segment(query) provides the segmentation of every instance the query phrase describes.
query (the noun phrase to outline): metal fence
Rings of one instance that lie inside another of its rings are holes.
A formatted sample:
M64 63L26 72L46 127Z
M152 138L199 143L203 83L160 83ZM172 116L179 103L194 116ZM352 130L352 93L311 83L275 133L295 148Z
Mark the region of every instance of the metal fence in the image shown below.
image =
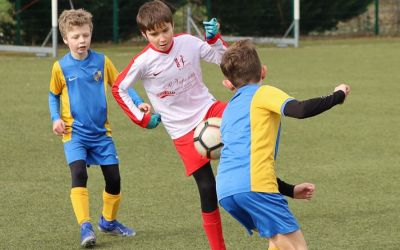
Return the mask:
M400 36L400 0L380 0L376 2L379 4L374 3L370 4L367 11L360 15L349 20L343 22L339 22L336 28L332 30L321 33L311 34L312 35L322 36L326 35L335 36L366 36L370 35L393 36Z
M322 32L313 32L309 34L301 34L312 36L346 36L350 37L355 36L372 36L376 35L383 36L400 36L400 0L377 0L370 5L365 13L346 21L341 22L334 28L330 30ZM94 39L100 41L113 41L113 29L115 29L115 24L112 15L94 16L94 21L95 27L103 26L103 30L94 28ZM15 37L9 37L6 41L2 28L6 27L7 23L17 23L16 20L9 20L17 17L10 15L10 11L0 10L0 46L9 50L8 46L18 44L18 35L25 32L22 28L19 33L14 30L7 34ZM203 32L201 23L205 17L204 8L197 19L190 20L184 17L187 5L177 12L182 16L176 17L176 32L186 32L188 29L187 25L197 26L199 32ZM30 13L33 18L24 21L30 23L29 28L32 33L38 33L35 29L45 28L46 33L52 28L51 15L47 13ZM119 16L120 21L117 29L122 35L121 31L129 30L129 38L125 34L124 39L128 39L140 36L140 32L133 32L136 24L131 16L129 16L132 20L127 21L127 16ZM31 52L31 48L42 44L43 47L46 42L48 47L50 39L46 39L46 34L32 38L30 42L19 43L19 45L29 46L22 49L27 52ZM229 13L238 22L243 21L240 11ZM34 25L39 20L45 20L49 27L43 27L43 25ZM52 53L48 48L41 48L37 53ZM113 8L110 2L109 6L104 6L107 13L111 13ZM302 25L302 21L301 17L307 15L307 13L300 13L300 32ZM276 37L283 38L287 35L293 37L293 33L289 34L281 34ZM319 22L319 20L311 20L311 22ZM29 8L24 12L31 12ZM232 34L223 34L228 37ZM261 39L254 36L253 39ZM39 12L45 10L35 10ZM192 14L196 17L196 12Z

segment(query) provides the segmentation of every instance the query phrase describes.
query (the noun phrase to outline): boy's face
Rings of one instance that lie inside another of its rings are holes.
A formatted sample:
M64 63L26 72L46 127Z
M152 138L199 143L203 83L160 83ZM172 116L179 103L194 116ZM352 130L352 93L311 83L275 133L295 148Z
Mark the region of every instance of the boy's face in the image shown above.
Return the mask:
M157 27L153 30L147 30L144 34L142 31L142 34L155 49L162 51L167 51L171 48L173 39L173 24L171 23L164 23Z
M68 31L65 38L63 38L64 43L68 46L71 52L72 56L76 59L80 59L80 60L84 59L88 55L88 51L90 47L91 39L91 30L89 25L87 24L86 24L82 26L72 26Z

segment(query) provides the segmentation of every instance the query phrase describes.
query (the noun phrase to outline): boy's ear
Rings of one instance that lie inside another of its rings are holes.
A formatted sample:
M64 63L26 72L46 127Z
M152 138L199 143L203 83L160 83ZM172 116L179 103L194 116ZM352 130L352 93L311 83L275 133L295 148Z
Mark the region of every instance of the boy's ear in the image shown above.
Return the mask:
M236 89L233 84L232 84L230 80L226 79L225 78L222 82L223 85L230 90L233 91Z
M63 38L63 42L67 45L68 45L68 43L67 39Z
M267 66L266 65L262 65L261 70L261 80L264 80L267 74Z
M143 32L141 32L141 35L147 40L148 40L146 34Z

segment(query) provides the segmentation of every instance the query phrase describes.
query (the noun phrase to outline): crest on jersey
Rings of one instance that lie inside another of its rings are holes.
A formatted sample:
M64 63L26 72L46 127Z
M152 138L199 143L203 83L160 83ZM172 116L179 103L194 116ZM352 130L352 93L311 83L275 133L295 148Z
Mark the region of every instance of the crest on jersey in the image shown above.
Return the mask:
M183 69L185 65L185 61L186 62L183 56L181 54L179 57L175 57L174 60L174 61L176 65L179 70Z
M98 82L102 77L102 73L100 70L96 72L93 77L96 82Z

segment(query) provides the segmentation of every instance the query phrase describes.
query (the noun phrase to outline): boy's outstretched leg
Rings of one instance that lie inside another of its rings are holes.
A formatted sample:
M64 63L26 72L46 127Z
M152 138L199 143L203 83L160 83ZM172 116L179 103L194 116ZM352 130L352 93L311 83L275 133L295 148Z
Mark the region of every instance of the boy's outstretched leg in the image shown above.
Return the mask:
M219 210L218 208L215 181L214 175L212 171L210 163L209 162L198 170L192 174L195 179L198 187L201 201L202 214L203 222L203 226L209 242L211 250L226 250L222 230L222 224Z
M226 249L223 237L222 228L222 223L221 221L219 209L218 208L212 212L208 213L202 212L203 224L204 229L206 233L210 246L212 250L224 250Z
M119 166L116 164L112 165L101 165L101 167L106 184L103 193L103 208L102 215L99 220L98 224L98 228L100 231L114 235L125 236L133 236L136 234L134 230L125 226L116 220L117 215L121 198L120 185L121 180L119 172Z

